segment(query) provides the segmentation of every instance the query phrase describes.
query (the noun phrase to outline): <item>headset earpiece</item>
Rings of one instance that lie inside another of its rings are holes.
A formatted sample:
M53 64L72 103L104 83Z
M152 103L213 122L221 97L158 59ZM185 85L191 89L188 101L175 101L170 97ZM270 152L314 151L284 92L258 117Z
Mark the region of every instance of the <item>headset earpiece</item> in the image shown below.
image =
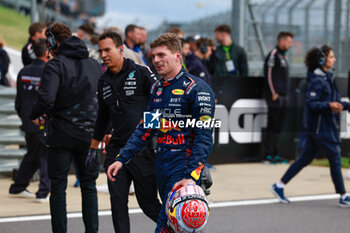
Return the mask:
M200 50L202 54L206 54L208 51L208 44L205 42L203 42L200 47Z
M46 39L47 48L50 50L55 50L58 46L57 42L51 30L52 26L52 24L47 30L48 34L49 34Z
M322 49L318 49L319 53L319 59L318 64L322 67L324 67L326 63L326 56L324 52L323 53Z

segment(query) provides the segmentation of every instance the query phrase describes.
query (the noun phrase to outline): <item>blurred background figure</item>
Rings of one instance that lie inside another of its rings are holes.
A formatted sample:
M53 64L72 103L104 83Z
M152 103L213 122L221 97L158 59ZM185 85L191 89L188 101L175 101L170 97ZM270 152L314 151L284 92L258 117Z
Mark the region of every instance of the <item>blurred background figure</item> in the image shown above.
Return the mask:
M185 35L184 31L179 27L176 26L172 27L168 30L169 33L173 33L177 35L179 37L177 38L184 39L184 33Z
M248 68L247 57L244 49L238 45L233 42L231 36L231 29L229 25L223 24L216 27L215 32L215 37L220 46L218 46L216 51L217 59L215 75L219 76L245 77L249 76L248 75Z
M200 38L196 43L196 49L194 52L190 52L186 57L185 59L185 63L189 73L193 75L203 79L204 80L211 86L212 86L211 81L211 77L203 61L204 60L209 58L212 52L207 38Z
M181 42L182 55L186 57L187 56L191 53L190 46L188 39L182 39Z
M30 118L31 111L34 104L38 98L38 90L45 65L49 58L48 52L45 39L40 39L32 43L33 50L37 58L32 61L33 62L23 68L18 75L17 82L17 93L15 103L15 108L22 122L22 126L21 129L25 132L25 136L27 151L22 161L14 183L10 186L9 194L15 197L36 197L36 202L47 202L50 189L50 181L47 172L47 148L46 143L47 139L44 118L40 126L35 125ZM40 178L39 189L35 195L30 192L26 189L29 184L31 179L39 167L40 173Z
M191 52L195 52L197 49L197 42L195 38L191 36L190 36L186 38L188 39L187 40L189 44L190 50Z
M278 144L281 131L284 124L287 104L288 92L289 68L286 56L286 52L289 50L293 43L293 33L281 31L277 37L277 45L268 55L265 60L264 68L265 82L265 96L268 107L268 121L266 130L265 147L265 158L267 162L272 163L282 162L283 163L288 163L288 160L282 159L279 154L279 148Z
M139 27L140 33L140 37L138 46L139 46L143 54L143 58L146 65L151 66L152 64L151 53L151 49L149 45L148 43L147 45L147 32L145 28L141 27Z
M186 56L187 56L191 53L188 40L186 39L181 39L181 43L182 59L182 65L188 72L188 68L187 68L185 60L186 60Z
M46 25L40 22L34 22L36 23L32 23L29 28L29 34L30 36L27 43L22 49L22 62L24 66L25 66L31 63L36 57L32 47L35 40L41 39L45 39L46 38L45 33L46 29Z
M211 55L207 58L202 59L202 61L205 65L208 70L208 73L209 71L210 75L214 75L215 74L215 70L217 61L216 48L214 41L212 39L208 38L207 40L208 40L209 49L211 50Z
M6 75L7 75L10 63L10 59L5 49L4 50L5 42L1 36L0 37L0 85L9 86L8 79L7 81Z
M76 35L79 39L83 40L85 44L87 47L89 53L89 57L90 57L98 61L101 61L99 55L98 51L98 47L96 43L92 43L97 41L94 41L95 37L94 27L90 24L87 23L80 26L79 27L76 33Z
M141 29L135 25L134 24L130 24L126 26L125 31L125 38L124 42L125 46L134 51L141 60L142 61L142 65L146 65L146 62L142 51L140 47L139 47L141 35Z

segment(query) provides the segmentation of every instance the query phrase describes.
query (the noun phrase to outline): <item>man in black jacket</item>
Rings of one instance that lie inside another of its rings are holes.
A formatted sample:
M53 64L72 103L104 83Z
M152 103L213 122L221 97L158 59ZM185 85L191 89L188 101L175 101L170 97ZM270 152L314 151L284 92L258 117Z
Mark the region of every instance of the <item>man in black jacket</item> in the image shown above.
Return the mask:
M85 161L94 129L97 114L97 100L96 95L98 78L102 75L102 70L98 62L90 58L86 47L83 41L76 37L71 35L71 31L66 25L59 23L55 23L48 28L46 32L48 47L54 58L48 62L44 69L40 88L39 89L39 98L32 111L31 118L34 122L38 123L38 118L44 114L47 114L49 118L49 132L48 143L49 147L48 158L48 174L51 181L51 195L50 199L51 219L53 232L67 232L66 204L65 191L67 184L67 178L72 158L76 160L77 163L82 195L82 210L85 227L85 232L89 233L98 231L98 216L96 182L99 172L99 160L97 157L92 161L93 165L90 167L85 167Z
M46 25L40 22L34 22L36 23L32 23L29 28L29 34L30 36L27 43L22 49L22 54L21 56L23 65L25 66L30 64L36 58L35 54L33 50L33 42L39 39L45 39L46 37L45 35Z
M278 44L268 55L265 60L264 68L265 84L265 95L268 108L268 122L266 131L265 148L265 154L266 160L272 163L281 162L279 161L286 162L286 160L281 160L278 150L278 141L284 122L286 110L288 89L288 63L285 54L293 44L293 35L289 32L280 32L277 38Z
M151 87L155 81L155 75L146 67L135 64L132 60L123 58L123 53L124 49L121 37L117 33L111 32L104 32L99 39L99 50L101 58L108 69L100 79L98 85L98 96L99 108L94 137L91 143L88 158L93 159L97 153L96 151L105 134L110 123L113 130L113 134L109 143L106 149L107 153L104 165L106 170L115 160L116 155L119 154L119 150L124 146L139 122L142 118L143 112L147 110L148 103ZM130 227L128 209L128 197L131 181L134 181L135 193L139 204L141 208L147 216L156 222L158 217L161 205L157 197L157 191L155 175L155 157L151 140L148 146L140 153L139 157L124 167L118 174L118 180L115 182L108 181L112 211L112 215L114 227L116 233L130 233Z
M38 168L40 169L40 180L39 189L36 194L36 202L44 202L48 201L47 197L50 190L50 181L47 174L47 155L46 138L44 135L43 128L41 129L31 121L30 116L33 105L38 100L38 93L37 93L45 64L48 62L48 53L45 40L42 39L33 44L33 49L37 58L29 65L23 68L19 73L17 79L17 93L15 103L15 108L22 121L22 129L25 133L27 152L22 161L14 183L10 187L9 193L13 196L22 197L34 197L34 194L30 193L26 188L29 184L30 180Z

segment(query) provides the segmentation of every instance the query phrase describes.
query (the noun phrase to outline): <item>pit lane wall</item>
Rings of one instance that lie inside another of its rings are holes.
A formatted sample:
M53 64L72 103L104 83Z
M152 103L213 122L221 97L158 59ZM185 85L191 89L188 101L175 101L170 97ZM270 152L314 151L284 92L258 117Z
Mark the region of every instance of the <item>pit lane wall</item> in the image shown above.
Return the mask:
M221 128L215 130L213 137L214 139L214 144L212 152L209 158L209 163L216 164L238 162L247 162L260 161L264 159L264 147L263 143L267 124L267 105L264 96L264 78L260 77L239 78L219 77L212 78L217 101L215 115L215 119L221 120ZM300 151L298 147L300 129L302 121L303 110L306 87L306 78L291 78L289 84L289 92L287 113L279 143L280 151L280 156L290 159L295 159ZM344 110L341 114L341 120L340 133L342 140L341 148L343 156L350 156L350 113ZM348 78L336 78L336 82L343 101L349 101L348 94ZM320 152L318 157L325 156Z

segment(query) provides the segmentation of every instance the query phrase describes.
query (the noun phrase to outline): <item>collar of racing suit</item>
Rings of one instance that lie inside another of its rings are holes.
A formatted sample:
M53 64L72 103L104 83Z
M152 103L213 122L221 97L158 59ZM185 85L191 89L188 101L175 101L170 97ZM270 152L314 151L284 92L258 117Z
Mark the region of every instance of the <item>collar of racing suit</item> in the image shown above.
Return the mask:
M185 68L183 66L182 68L178 74L173 78L172 79L167 81L163 78L162 83L163 83L162 85L163 87L171 85L177 82L186 72Z

